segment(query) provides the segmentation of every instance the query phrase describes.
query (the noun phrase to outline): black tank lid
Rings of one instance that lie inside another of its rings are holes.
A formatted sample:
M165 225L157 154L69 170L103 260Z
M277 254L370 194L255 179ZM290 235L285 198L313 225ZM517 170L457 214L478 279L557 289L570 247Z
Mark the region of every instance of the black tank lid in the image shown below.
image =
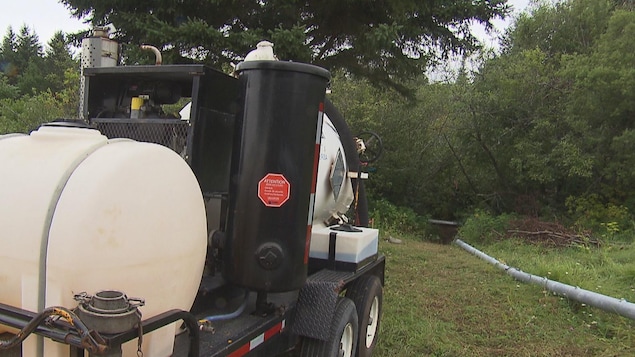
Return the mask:
M252 70L256 69L259 70L266 69L286 71L292 71L311 74L323 77L330 81L331 75L329 71L321 67L309 64L296 62L264 60L257 61L249 61L241 62L237 65L235 70L238 72L245 70Z

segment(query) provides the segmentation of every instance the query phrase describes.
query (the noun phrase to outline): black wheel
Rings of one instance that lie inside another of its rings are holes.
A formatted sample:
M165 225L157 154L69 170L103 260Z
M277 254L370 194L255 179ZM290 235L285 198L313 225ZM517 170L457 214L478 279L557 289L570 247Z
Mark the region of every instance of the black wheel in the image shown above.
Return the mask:
M358 319L355 304L348 298L343 297L338 299L334 316L330 329L330 337L328 341L324 341L310 338L303 339L300 357L353 357L358 338Z
M359 322L359 337L355 356L360 357L370 357L376 345L382 309L383 289L380 279L376 276L372 275L367 275L359 278L348 287L345 295L355 303Z
M361 168L359 157L357 153L357 148L356 143L351 131L342 115L328 98L325 101L324 112L332 122L340 137L346 158L348 170L354 172L358 172ZM369 222L368 205L364 187L364 183L362 179L351 179L354 192L357 202L353 204L354 212L354 224L358 226L369 227Z

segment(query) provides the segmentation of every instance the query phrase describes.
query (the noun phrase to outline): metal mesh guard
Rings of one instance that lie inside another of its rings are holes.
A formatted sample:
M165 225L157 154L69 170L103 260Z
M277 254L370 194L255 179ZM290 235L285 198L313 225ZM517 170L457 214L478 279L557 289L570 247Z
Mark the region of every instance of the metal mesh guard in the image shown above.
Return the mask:
M189 122L176 119L172 120L150 121L142 122L130 120L116 120L118 121L94 119L90 122L104 135L110 139L117 138L126 138L142 142L156 143L168 147L183 157L185 157Z

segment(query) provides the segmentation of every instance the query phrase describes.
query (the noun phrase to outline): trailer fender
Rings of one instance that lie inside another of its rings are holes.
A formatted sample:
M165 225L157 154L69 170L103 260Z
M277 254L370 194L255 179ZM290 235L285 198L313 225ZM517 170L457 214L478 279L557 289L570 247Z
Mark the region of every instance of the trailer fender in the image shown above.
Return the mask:
M315 280L309 279L300 291L291 330L297 335L325 341L329 339L329 333L332 320L334 315L339 294L344 285L344 281L333 281Z

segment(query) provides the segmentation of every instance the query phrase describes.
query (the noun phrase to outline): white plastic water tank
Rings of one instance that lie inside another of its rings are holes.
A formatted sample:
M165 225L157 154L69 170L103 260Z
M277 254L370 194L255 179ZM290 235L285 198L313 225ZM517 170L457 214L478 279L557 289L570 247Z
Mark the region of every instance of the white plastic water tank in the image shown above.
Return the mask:
M203 269L206 250L206 225L203 198L197 181L189 167L175 152L159 145L119 139L109 140L96 130L80 128L42 127L27 136L0 136L0 302L32 311L40 311L46 307L59 305L71 308L78 304L73 299L74 294L85 291L91 294L101 290L119 290L131 297L144 298L146 303L141 312L146 319L171 309L189 310L197 292ZM147 356L169 356L172 352L176 323L144 336L143 352ZM68 356L68 346L32 336L23 345L23 356ZM124 355L136 352L136 340L124 347Z

